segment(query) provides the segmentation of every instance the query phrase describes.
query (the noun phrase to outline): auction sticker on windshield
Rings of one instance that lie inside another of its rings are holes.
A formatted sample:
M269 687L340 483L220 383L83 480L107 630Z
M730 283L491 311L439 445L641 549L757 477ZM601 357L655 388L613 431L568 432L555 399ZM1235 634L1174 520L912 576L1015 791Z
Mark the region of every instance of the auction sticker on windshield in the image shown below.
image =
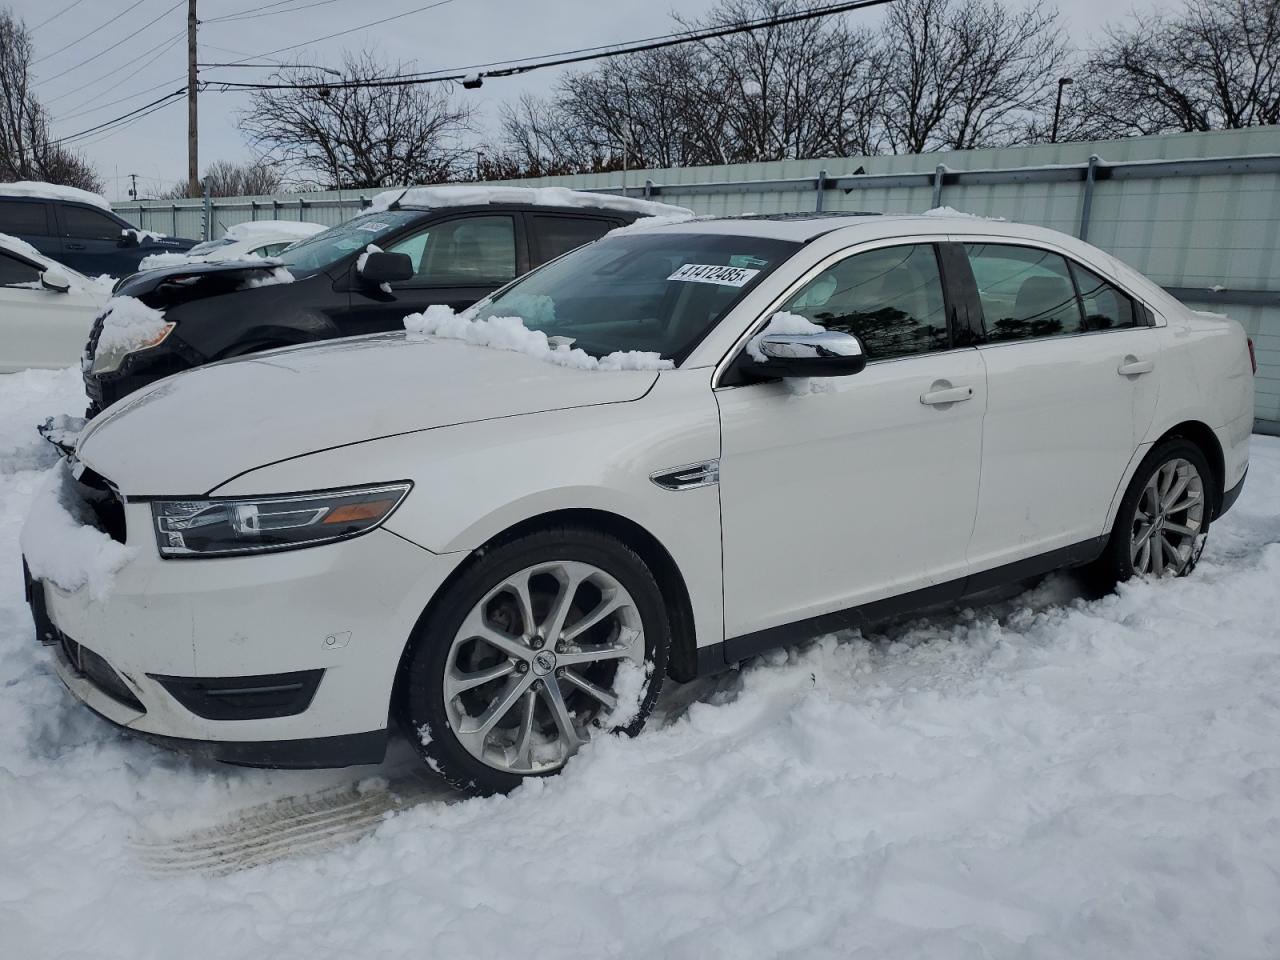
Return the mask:
M708 283L737 287L742 287L757 275L760 271L756 269L719 265L691 264L684 265L668 277L668 280Z

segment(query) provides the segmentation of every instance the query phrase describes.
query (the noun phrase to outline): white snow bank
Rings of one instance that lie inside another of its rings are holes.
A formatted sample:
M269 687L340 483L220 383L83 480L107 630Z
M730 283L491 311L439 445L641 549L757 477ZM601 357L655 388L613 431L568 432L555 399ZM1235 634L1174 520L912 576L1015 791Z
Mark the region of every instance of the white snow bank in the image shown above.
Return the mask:
M454 185L424 186L384 191L376 195L369 210L374 212L388 209L394 202L404 206L431 208L449 206L491 204L495 203L606 209L632 212L646 217L655 216L693 218L692 211L678 206L635 198L571 190L563 187L528 187L473 185Z
M97 350L100 354L112 351L129 352L156 341L164 335L170 325L164 319L164 312L146 305L136 298L127 296L117 296L110 300L100 336L97 343Z
M324 231L329 228L321 224L303 221L283 220L258 220L233 224L225 230L224 237L236 241L284 239L303 239Z
M536 359L566 367L584 370L616 371L621 370L663 370L673 368L673 363L654 352L638 351L617 351L598 358L562 342L552 344L544 332L528 329L520 316L496 316L475 320L469 310L459 314L446 305L431 305L425 311L404 317L404 326L411 335L457 339L471 344L526 354Z
M64 590L75 591L87 587L95 599L104 600L118 571L136 552L91 525L91 508L78 497L64 460L60 461L49 470L44 484L35 495L20 535L20 549L34 578L47 580Z
M18 181L7 183L0 183L0 196L25 197L81 202L94 205L110 212L111 204L99 194L77 188L33 181Z

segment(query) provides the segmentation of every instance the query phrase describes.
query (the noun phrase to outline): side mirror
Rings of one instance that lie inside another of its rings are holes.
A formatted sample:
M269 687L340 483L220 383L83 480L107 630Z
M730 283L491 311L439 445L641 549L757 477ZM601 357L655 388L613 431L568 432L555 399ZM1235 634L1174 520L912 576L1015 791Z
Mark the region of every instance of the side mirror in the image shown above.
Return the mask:
M764 361L743 357L743 371L751 376L770 379L792 377L830 377L857 374L864 369L867 361L865 351L857 336L837 331L825 331L811 334L765 334L757 341L759 350L764 356Z
M414 275L413 261L407 253L372 252L365 255L363 266L358 270L361 278L372 284L396 282L411 279Z
M40 276L41 283L44 288L54 292L65 293L70 290L70 278L64 273L55 267L48 267Z
M122 229L120 238L117 242L118 246L126 248L139 247L140 241L138 233L131 229Z

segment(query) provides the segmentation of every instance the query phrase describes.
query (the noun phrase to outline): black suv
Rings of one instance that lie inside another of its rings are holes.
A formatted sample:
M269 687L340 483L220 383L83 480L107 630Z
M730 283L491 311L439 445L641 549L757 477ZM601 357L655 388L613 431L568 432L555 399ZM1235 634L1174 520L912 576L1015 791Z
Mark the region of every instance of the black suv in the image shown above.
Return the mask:
M637 219L641 215L606 196L576 194L576 201L592 206L548 206L531 203L485 203L426 208L397 201L297 243L272 260L198 264L152 269L128 278L116 287L116 296L130 296L164 312L164 319L175 324L159 343L121 356L96 355L103 318L96 320L87 348L84 377L92 416L124 396L157 379L216 360L298 343L399 329L406 315L438 303L461 311L526 271Z
M146 231L140 231L111 211L90 203L61 198L6 195L0 184L0 232L23 240L48 257L89 276L104 274L121 277L135 272L143 258L157 253L182 253L196 244L195 240L157 236Z

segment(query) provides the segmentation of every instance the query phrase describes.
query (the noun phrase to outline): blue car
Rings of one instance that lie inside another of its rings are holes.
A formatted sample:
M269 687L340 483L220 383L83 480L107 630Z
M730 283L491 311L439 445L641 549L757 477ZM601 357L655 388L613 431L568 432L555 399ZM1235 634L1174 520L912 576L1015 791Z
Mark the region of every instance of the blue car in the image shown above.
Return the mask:
M23 240L45 255L89 276L104 274L123 277L136 272L143 258L158 253L184 252L196 244L195 240L167 237L137 229L114 213L103 198L90 192L47 184L21 182L0 184L0 232Z

